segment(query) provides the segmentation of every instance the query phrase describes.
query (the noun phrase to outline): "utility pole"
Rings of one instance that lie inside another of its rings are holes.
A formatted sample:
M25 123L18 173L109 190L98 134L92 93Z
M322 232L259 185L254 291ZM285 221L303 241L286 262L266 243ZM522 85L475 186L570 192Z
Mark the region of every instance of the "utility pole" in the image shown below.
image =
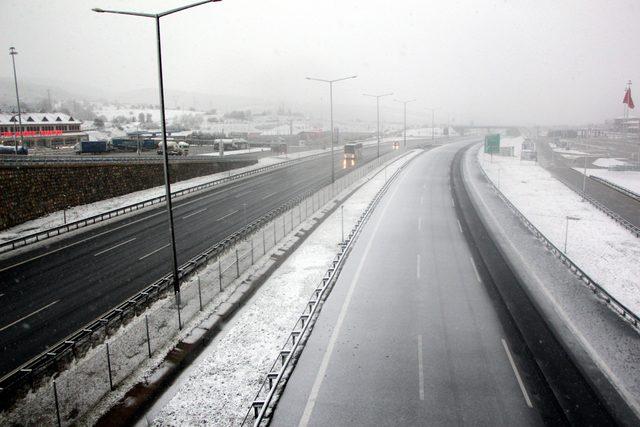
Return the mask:
M323 82L329 84L330 96L330 116L331 138L331 153L330 157L331 169L331 179L332 185L335 180L335 176L334 153L333 154L334 146L334 139L333 116L333 83L345 80L357 78L357 75L352 76L330 80L308 77L305 79L310 80Z
M405 150L407 146L406 133L407 128L406 113L407 105L408 103L416 101L415 97L414 99L404 100L398 100L396 99L395 101L403 104L404 109L403 114L403 130L404 128L403 135L403 142Z
M431 124L432 132L432 146L435 142L434 125L435 114L435 110L438 108L428 108L426 109L431 110L432 116Z
M21 109L19 95L16 70L15 63L15 57L18 53L14 47L10 47L9 52L12 59L13 71L16 96L18 112L19 129L20 141L21 146L24 147L23 133L21 117ZM14 136L14 146L15 154L18 154L17 142Z
M381 141L380 134L380 113L379 102L381 97L383 97L393 95L393 91L388 93L374 95L370 94L363 94L363 96L373 97L376 98L377 116L377 157L381 156L380 155L380 139Z

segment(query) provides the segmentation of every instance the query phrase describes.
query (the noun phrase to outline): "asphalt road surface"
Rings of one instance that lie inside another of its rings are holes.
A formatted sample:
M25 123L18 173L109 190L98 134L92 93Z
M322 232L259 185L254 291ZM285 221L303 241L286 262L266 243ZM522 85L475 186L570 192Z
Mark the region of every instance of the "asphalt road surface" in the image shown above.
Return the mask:
M100 315L133 295L169 272L171 268L168 227L165 207L161 206L73 234L49 244L11 255L0 260L0 313L0 376L4 375ZM291 198L310 190L329 183L329 157L323 157L225 186L193 194L174 203L178 260L181 264L271 210L278 207ZM376 157L375 146L365 147L362 164ZM341 153L334 155L337 176L347 173L340 167ZM390 143L381 148L382 153L391 150Z
M512 329L495 309L495 301L485 288L456 216L449 184L450 166L455 153L463 145L456 143L432 150L415 159L391 188L368 222L322 310L320 316L274 413L273 426L313 425L541 425L546 417L540 413L539 402L544 402L548 391L522 374L524 365L532 364L513 353Z
M611 210L637 227L640 227L640 203L629 196L625 195L614 189L593 179L587 178L585 189L586 193ZM575 164L571 164L558 153L553 154L551 149L547 142L543 140L538 140L538 149L540 156L539 160L542 166L546 168L550 173L565 182L575 190L582 191L583 185L583 174L571 168L574 166L582 167L584 161L580 158Z

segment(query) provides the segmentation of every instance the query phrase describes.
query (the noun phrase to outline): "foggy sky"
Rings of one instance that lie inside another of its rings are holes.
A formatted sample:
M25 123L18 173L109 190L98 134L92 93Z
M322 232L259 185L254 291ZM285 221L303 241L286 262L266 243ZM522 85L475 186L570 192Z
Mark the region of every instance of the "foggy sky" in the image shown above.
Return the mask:
M356 74L359 78L335 85L336 114L364 107L370 112L375 101L361 94L392 91L396 94L385 101L386 114L399 118L400 107L391 98L418 98L410 107L409 120L426 121L428 106L452 113L458 122L525 124L597 123L621 115L624 84L630 79L640 86L640 6L637 1L528 1L322 0L223 0L164 18L162 28L166 89L258 98L298 108L320 107L328 103L327 86L304 80L305 76L333 78ZM71 90L74 86L102 88L106 93L116 94L157 85L155 40L155 27L152 19L93 13L91 7L157 12L188 3L192 0L3 0L0 18L0 45L5 53L0 70L0 78L13 78L8 48L15 45L20 54L16 57L20 81L53 82Z

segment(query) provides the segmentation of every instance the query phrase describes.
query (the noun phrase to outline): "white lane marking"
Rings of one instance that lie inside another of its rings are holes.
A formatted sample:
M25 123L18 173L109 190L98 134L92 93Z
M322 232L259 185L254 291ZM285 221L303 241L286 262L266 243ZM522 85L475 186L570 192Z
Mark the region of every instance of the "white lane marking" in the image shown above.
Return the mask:
M502 338L502 343L518 383L522 392L527 405L529 408L533 408L531 401L525 387L518 370L515 364L508 346L504 338Z
M423 360L423 343L422 336L421 333L418 337L418 357L419 379L419 394L420 400L424 400L424 383Z
M62 247L22 261L6 267L0 270L0 273L10 269L44 257L69 248L93 239L129 226L167 212L164 210L163 210L139 219L105 231ZM174 207L174 211L179 207L185 206L200 200L220 194L218 191L209 195L204 196L200 198L183 203ZM241 185L230 188L225 188L224 191L231 190Z
M106 249L94 254L94 257L105 253L111 250L121 246L137 239L135 237L128 240L117 244L107 249Z
M421 258L419 253L417 256L416 272L418 280L420 277L420 266Z
M460 221L458 219L457 222L460 232L463 233L463 232Z
M143 256L138 259L139 261L144 259L152 255L169 246L170 245L169 243L165 245Z
M148 219L161 214L166 213L164 210L148 216L131 222L123 225L100 233L90 237L86 238L70 244L54 250L34 257L20 262L4 268L0 270L2 272L12 268L29 262L52 254L85 242L117 230L139 222L144 221Z
M1 332L30 317L38 313L55 304L59 302L61 300L57 300L53 302L48 304L33 312L1 328L0 327L0 332Z
M374 237L377 233L387 209L391 204L390 202L400 186L398 184L388 199L386 204L381 212L377 222L365 249L347 293L331 336L327 346L319 369L317 373L310 393L302 416L299 423L299 427L307 427L312 413L323 381L326 375L327 368L345 317L352 298L355 287L359 280L365 261L374 241Z
M207 208L204 208L186 215L182 217L182 219L186 219L190 217L198 214L203 212L207 210Z
M452 203L452 207L456 208L455 207L455 201L453 197L451 199Z
M277 192L278 191L274 192L268 194L263 197L262 196L262 200L264 200L276 194Z
M220 221L240 211L238 210L236 210L224 216L217 219L216 221Z
M0 293L0 297L4 296L5 295L3 292L1 295Z
M477 280L477 281L481 283L482 281L479 275L478 271L476 267L476 265L472 257L470 256L469 258L473 267Z
M421 216L418 220L418 231L422 230L421 229L422 221Z

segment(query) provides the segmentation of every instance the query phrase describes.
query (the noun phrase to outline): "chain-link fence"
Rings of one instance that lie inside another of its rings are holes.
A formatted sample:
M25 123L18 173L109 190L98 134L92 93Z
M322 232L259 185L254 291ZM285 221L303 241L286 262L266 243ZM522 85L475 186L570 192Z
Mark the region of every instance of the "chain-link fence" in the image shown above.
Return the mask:
M176 298L169 293L164 294L147 310L136 316L133 311L129 319L124 319L120 330L110 330L106 324L103 331L92 331L92 341L83 357L74 354L72 363L58 375L51 377L33 391L29 392L9 410L0 415L0 424L53 425L68 425L76 423L102 399L132 375L141 375L135 381L143 380L143 373L134 372L146 361L153 358L161 358L170 348L180 333L181 326L196 318L205 308L209 311L224 301L235 287L231 286L261 258L266 255L288 235L325 206L334 197L346 191L351 191L350 186L399 153L391 152L356 169L317 191L300 197L294 202L288 203L283 213L267 222L213 260L192 273L189 278L181 283L180 305L176 305Z

